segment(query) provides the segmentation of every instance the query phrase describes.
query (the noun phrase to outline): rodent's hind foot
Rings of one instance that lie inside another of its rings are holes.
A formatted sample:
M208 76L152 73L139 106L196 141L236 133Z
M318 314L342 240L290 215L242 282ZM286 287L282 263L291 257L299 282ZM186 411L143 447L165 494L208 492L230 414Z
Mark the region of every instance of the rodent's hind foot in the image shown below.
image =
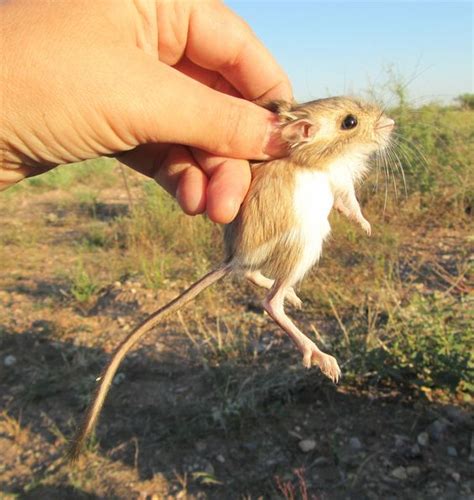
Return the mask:
M334 383L338 383L341 376L341 372L336 359L332 356L323 352L312 342L304 346L303 355L303 364L306 368L310 368L311 366L316 365L320 368L321 372L333 381Z

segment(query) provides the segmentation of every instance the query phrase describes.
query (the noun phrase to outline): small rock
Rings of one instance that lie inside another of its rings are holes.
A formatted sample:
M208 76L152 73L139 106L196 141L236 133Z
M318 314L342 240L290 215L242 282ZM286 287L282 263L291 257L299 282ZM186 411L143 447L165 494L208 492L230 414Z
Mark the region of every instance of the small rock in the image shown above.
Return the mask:
M349 445L351 449L357 451L362 449L362 444L358 437L351 437L349 441Z
M302 439L298 444L299 447L302 452L307 453L315 449L316 447L316 441L312 439Z
M58 219L58 215L52 212L47 214L46 219L48 223L52 223L53 224L57 222L59 218Z
M115 281L113 284L114 287L117 288L121 288L122 286L121 282L119 281Z
M4 359L4 364L6 367L10 367L16 364L17 360L15 356L11 355L7 355Z
M124 381L126 377L124 373L120 373L120 372L116 374L113 380L113 384L118 385L122 383Z
M459 423L463 421L464 421L465 417L464 413L462 409L456 406L452 405L447 405L444 410L446 415L448 419L455 423Z
M451 473L451 477L455 482L459 482L460 481L460 477L461 477L459 473L457 472L453 472Z
M417 443L421 446L425 447L428 446L429 442L429 434L426 432L421 432L417 437Z
M360 464L361 461L358 455L352 451L348 451L350 452L341 452L338 457L339 458L339 462L344 465L350 467L355 467Z
M206 450L207 446L206 442L204 441L200 440L195 443L195 447L198 452L203 452Z
M411 457L415 458L420 456L421 454L421 449L418 443L415 443L410 449L410 453Z
M401 480L406 480L408 477L407 471L404 466L399 466L391 471L390 475L395 478Z
M417 476L421 473L421 469L417 466L409 466L405 468L408 475L409 476L413 477Z
M212 463L207 460L206 459L203 463L204 467L204 472L205 472L210 475L214 475L215 474L215 470L213 465L212 464Z
M408 441L409 440L406 436L397 434L396 436L395 434L395 447L398 448L403 448Z
M448 420L443 419L439 419L435 421L427 428L430 437L437 441L441 440L449 424Z
M453 446L448 446L447 448L447 452L448 456L453 457L457 457L458 455L457 449Z
M294 429L296 432L300 432L301 431L301 427L299 426L295 426Z
M248 451L254 452L253 451L257 450L258 446L257 443L253 442L243 442L241 446Z
M311 467L315 466L319 466L328 465L330 462L327 457L321 456L319 457L318 457L311 463Z
M216 456L216 460L220 463L225 463L225 457L222 455L220 454Z
M130 290L131 294L136 294L137 292L136 288L131 288Z

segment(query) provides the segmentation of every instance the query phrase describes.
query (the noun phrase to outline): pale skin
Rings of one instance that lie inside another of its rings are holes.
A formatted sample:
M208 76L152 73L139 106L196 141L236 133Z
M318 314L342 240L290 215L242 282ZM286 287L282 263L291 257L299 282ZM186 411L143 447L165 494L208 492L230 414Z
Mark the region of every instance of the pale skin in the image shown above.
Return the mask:
M283 155L285 150L275 133L276 118L273 114L250 101L292 100L292 91L287 76L244 21L218 0L81 0L64 2L34 2L30 0L12 0L0 2L1 121L0 126L0 189L62 164L108 155L117 157L121 162L154 179L176 198L185 213L193 215L206 212L214 222L226 223L234 218L249 187L250 173L248 158L262 160Z

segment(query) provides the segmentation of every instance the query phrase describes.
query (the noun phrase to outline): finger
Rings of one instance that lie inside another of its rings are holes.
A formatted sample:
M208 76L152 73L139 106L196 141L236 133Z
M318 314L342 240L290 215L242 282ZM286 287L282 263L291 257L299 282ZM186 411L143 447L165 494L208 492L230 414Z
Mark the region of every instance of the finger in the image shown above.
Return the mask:
M120 155L119 160L123 163L155 180L167 191L176 198L183 211L189 215L196 215L204 212L206 208L206 202L207 178L205 174L199 167L193 156L184 146L166 146L154 144L150 144L139 147L132 151Z
M222 4L200 2L195 4L190 14L188 34L186 49L186 56L197 65L220 73L247 99L253 100L278 99L292 100L292 90L287 76L266 48L255 35L247 24L228 8Z
M195 80L217 91L236 97L242 97L235 87L220 74L214 71L208 70L197 65L185 57L184 57L173 67L177 70Z
M128 69L127 78L117 79L115 75L120 70L111 63L110 72L102 71L104 88L114 88L99 104L103 106L107 121L113 124L113 132L133 147L145 143L168 143L194 146L224 157L262 159L284 155L287 149L279 140L277 117L268 111L248 101L229 96L209 88L145 54L138 50L122 55Z
M30 174L32 168L26 167L18 167L13 169L0 167L0 189L5 189L10 186L22 180Z
M222 158L211 155L203 151L193 150L193 154L201 167L210 179L207 188L206 210L210 219L218 223L228 223L234 219L247 192L250 184L251 178L249 163L245 160Z

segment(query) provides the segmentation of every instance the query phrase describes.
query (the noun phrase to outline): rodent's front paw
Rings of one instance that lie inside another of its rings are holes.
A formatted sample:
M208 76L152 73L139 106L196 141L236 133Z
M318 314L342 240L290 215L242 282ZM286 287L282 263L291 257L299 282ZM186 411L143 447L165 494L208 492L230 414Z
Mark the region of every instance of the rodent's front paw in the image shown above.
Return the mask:
M360 223L361 226L364 230L368 236L371 236L371 224L365 219L363 219Z
M302 307L302 302L300 298L298 297L296 293L292 287L290 287L287 291L285 298L291 305L297 309L301 309Z

